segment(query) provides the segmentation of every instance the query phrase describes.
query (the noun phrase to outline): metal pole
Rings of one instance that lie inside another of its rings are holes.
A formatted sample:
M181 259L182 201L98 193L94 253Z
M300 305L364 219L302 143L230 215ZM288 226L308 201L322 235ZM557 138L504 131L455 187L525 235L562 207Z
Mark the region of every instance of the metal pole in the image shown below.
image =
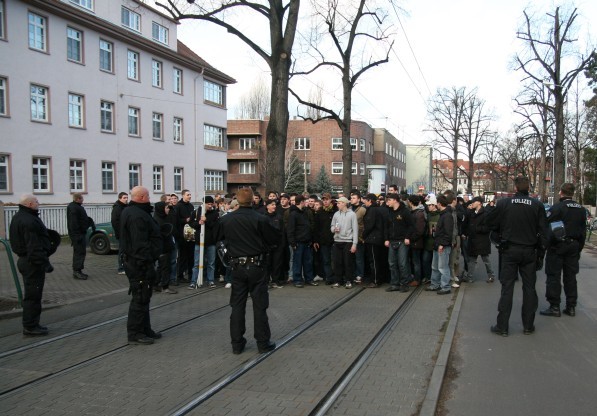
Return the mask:
M203 285L203 281L204 259L204 250L205 228L205 224L201 224L200 230L199 253L198 276L198 281L197 288L202 287ZM202 215L201 216L205 215L205 192L203 198L203 203L201 207L201 211ZM199 216L199 222L201 219Z
M306 165L307 153L306 142L303 146L304 152L304 159L303 163L304 173L304 192L307 192L307 178Z

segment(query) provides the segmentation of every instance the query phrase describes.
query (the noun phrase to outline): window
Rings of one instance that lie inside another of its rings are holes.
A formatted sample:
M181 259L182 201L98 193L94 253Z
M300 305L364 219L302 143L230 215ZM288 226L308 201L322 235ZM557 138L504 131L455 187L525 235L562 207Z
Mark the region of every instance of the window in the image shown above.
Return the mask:
M310 138L295 138L294 141L294 150L310 150Z
M335 175L339 175L343 173L343 162L332 162L332 174Z
M332 150L342 150L343 146L342 145L342 138L332 138Z
M99 52L100 66L100 70L108 72L113 72L113 43L100 39L99 44Z
M239 149L242 150L248 150L256 148L256 143L255 138L240 138L239 141Z
M163 121L163 115L159 113L154 112L152 116L152 125L153 137L154 139L163 140L163 127L162 129Z
M184 169L181 167L175 167L174 170L174 192L181 192L183 188Z
M3 77L0 77L0 116L7 116L8 114L8 91L7 78Z
M136 186L140 186L140 172L141 168L139 164L129 164L129 189L131 190Z
M223 92L223 86L206 80L204 82L204 100L213 103L220 105L224 105Z
M353 175L357 175L358 173L358 163L356 162L352 162L351 167L351 174Z
M35 121L49 122L48 105L48 88L36 85L31 85L31 95L30 99L31 111L31 119Z
M93 0L70 0L71 3L78 5L89 10L93 10Z
M115 192L115 163L111 162L102 162L102 192Z
M33 157L32 162L33 184L33 192L50 192L50 158Z
M180 94L182 94L183 70L177 68L173 68L173 92Z
M74 62L81 63L83 62L83 32L69 27L67 27L67 59Z
M183 119L178 117L174 117L173 120L173 139L174 143L183 143Z
M163 190L163 166L154 166L153 169L153 191L156 192L162 192Z
M70 180L70 192L81 192L85 190L85 161L79 160L70 160L69 176Z
M156 41L167 45L168 43L168 29L165 27L155 22L152 22L152 38Z
M220 147L224 147L224 129L217 127L208 125L204 125L204 145L207 146Z
M113 120L114 108L114 104L110 102L105 101L101 101L100 108L100 123L102 132L114 132Z
M350 142L351 150L353 151L357 151L357 139L355 138L350 138Z
M4 0L0 0L0 39L4 39L6 38L5 27L5 23L6 25L5 19Z
M140 15L125 7L122 7L121 12L121 21L122 25L138 32L140 31Z
M162 64L160 61L152 60L152 85L155 87L161 88L162 86Z
M239 174L255 174L255 170L256 164L255 162L240 162L239 165Z
M366 140L362 138L360 140L360 150L361 152L365 152L366 146Z
M77 127L81 128L84 127L84 97L80 95L74 94L69 93L68 98L69 127Z
M0 154L0 192L5 193L10 191L10 156L6 154Z
M139 127L139 123L140 109L132 107L128 107L128 134L131 136L140 136Z
M360 163L360 170L359 174L362 176L365 175L365 163Z
M204 170L204 192L215 191L224 191L224 172L220 171Z
M139 80L139 53L129 50L127 54L127 78L135 80Z
M47 22L46 18L36 14L29 12L28 15L28 28L29 46L30 48L42 51L47 51L47 31L46 26Z
M311 174L311 162L304 162L303 164L303 168L306 174L309 175Z

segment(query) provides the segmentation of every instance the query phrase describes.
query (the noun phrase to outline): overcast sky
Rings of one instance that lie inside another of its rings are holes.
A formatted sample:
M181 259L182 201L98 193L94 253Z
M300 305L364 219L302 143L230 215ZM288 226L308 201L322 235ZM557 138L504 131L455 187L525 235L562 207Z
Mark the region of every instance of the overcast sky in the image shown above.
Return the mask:
M512 122L512 99L520 89L521 73L510 70L512 59L523 45L515 36L523 21L523 12L527 3L520 0L407 0L401 3L403 10L398 13L404 32L398 23L395 28L396 34L395 54L391 54L390 62L368 72L361 80L353 96L353 119L365 121L374 127L385 127L404 143L422 143L429 138L424 133L426 114L426 101L438 88L463 87L468 89L477 88L479 94L495 112L499 119L499 129L506 131ZM260 76L269 81L269 70L264 61L239 40L213 24L194 21L183 21L178 32L181 40L212 65L236 79L238 83L228 87L229 118L234 118L234 109L239 99ZM567 9L574 4L578 9L577 30L579 39L578 48L582 51L587 50L587 42L597 43L597 0L583 0L556 3L550 0L534 0L530 9L540 15L553 12L558 3ZM265 24L254 19L245 19L242 24L248 32ZM290 116L296 115L296 104L291 104ZM338 96L339 91L326 91L330 94ZM392 18L396 22L396 16L392 9ZM589 23L589 16L593 21L593 28ZM584 74L580 82L585 83Z

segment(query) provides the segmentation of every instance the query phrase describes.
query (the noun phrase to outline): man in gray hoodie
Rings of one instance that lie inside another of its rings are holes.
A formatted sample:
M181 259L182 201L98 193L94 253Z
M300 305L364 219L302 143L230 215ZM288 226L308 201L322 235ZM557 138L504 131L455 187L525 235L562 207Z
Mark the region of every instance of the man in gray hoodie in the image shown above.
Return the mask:
M334 234L333 255L334 283L332 287L337 288L344 284L346 289L352 289L352 280L354 271L355 257L358 241L358 223L356 215L349 207L349 200L345 197L341 197L337 199L338 210L333 216L330 229Z

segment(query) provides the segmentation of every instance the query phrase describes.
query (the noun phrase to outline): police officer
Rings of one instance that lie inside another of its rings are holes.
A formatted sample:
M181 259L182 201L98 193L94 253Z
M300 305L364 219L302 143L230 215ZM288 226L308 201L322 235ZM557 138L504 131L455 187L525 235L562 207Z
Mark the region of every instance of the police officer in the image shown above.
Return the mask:
M531 334L535 331L534 322L538 301L535 288L536 278L536 270L541 268L546 239L545 232L546 218L544 206L537 200L529 197L529 180L525 177L517 177L514 181L516 192L513 197L499 200L495 208L487 214L487 224L492 229L498 230L500 237L500 269L499 276L502 286L498 309L497 324L491 327L491 332L504 336L508 334L514 287L518 274L521 276L523 293L522 316L524 334Z
M95 232L95 226L94 222L87 214L85 209L82 205L84 199L82 193L73 193L73 202L69 203L67 207L67 220L68 234L70 238L73 249L73 258L72 262L73 274L74 279L86 280L89 276L83 271L86 254L86 233L89 226Z
M129 308L127 327L129 344L139 344L144 345L153 344L154 340L162 337L161 333L154 332L151 328L149 312L149 305L152 293L153 287L157 280L154 265L162 250L162 242L159 227L151 215L152 209L149 200L149 193L147 188L137 186L131 190L131 201L126 209L122 212L121 221L120 243L123 247L123 261L126 274L130 285L129 292L132 296Z
M240 208L222 217L218 226L217 235L217 241L226 240L228 253L231 258L232 278L232 285L230 303L232 310L230 321L230 331L233 354L239 354L243 352L247 341L244 337L245 329L245 313L247 298L250 293L253 302L254 334L260 354L275 350L275 343L270 341L271 334L268 321L267 310L269 303L267 276L265 272L264 255L268 250L281 240L280 231L270 225L267 217L252 209L253 191L249 188L242 188L237 193L237 198Z
M583 249L586 236L586 209L572 199L576 187L571 183L565 183L561 186L559 203L551 207L547 214L547 221L550 226L560 221L563 223L563 233L558 236L551 232L550 236L545 265L546 279L546 298L550 305L547 309L540 311L540 315L561 317L560 306L561 283L560 279L563 273L563 282L566 299L566 308L562 311L569 316L575 316L575 309L577 301L577 288L576 275L579 270L579 263L580 253Z
M22 319L23 327L23 335L28 336L43 336L48 334L48 328L40 325L41 303L46 271L50 272L52 268L49 262L49 256L51 252L51 245L48 231L39 216L39 203L36 197L27 193L20 198L19 210L12 219L10 227L10 238L11 248L19 257L17 263L19 271L23 277L24 286L23 311Z

